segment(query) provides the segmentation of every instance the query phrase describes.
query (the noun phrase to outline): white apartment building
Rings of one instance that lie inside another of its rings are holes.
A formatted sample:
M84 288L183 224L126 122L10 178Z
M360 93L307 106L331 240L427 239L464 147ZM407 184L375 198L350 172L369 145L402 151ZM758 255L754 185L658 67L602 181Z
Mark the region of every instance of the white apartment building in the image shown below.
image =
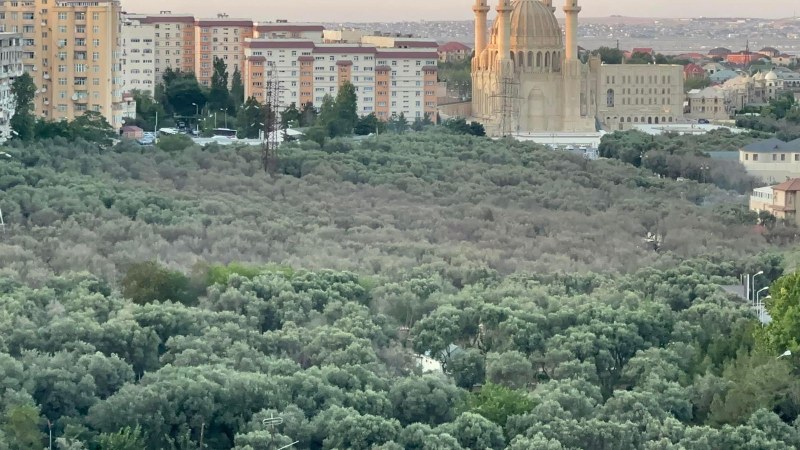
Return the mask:
M324 26L320 24L302 23L289 23L285 21L278 21L273 23L269 22L260 22L256 23L253 37L263 39L303 39L310 40L316 43L321 43L323 39Z
M142 23L143 16L134 16L130 15L123 18L120 36L123 56L122 68L125 91L138 90L153 94L157 82L155 68L155 28L153 24Z
M308 103L320 108L325 95L337 96L339 87L346 81L356 86L359 116L374 113L383 121L403 113L410 121L428 114L435 119L437 70L438 53L436 43L428 41L428 46L390 48L364 44L320 44L304 39L247 39L245 43L245 94L265 103L268 84L276 79L281 86L279 109L294 103L299 107Z
M160 83L167 68L184 72L195 72L196 51L195 20L194 15L186 14L174 14L170 11L162 11L156 15L147 15L139 19L142 24L154 26L154 62L155 79L156 83Z
M0 34L0 141L4 141L10 137L10 120L14 113L14 100L11 89L14 79L23 74L23 63L22 54L21 35L17 33L9 33L5 32Z

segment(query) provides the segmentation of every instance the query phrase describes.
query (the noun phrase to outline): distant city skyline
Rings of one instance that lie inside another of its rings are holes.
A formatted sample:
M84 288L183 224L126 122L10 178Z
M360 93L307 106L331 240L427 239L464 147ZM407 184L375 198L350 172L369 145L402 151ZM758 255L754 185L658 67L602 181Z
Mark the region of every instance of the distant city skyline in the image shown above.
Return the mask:
M294 0L287 2L272 1L262 3L237 0L220 6L220 2L208 0L197 0L188 6L186 0L122 0L123 9L129 12L157 13L163 10L190 13L203 17L214 16L218 13L226 13L232 17L243 17L264 20L286 19L292 21L323 22L388 22L430 20L465 20L471 18L471 0L405 0L395 3L377 2L373 0ZM799 8L796 0L772 0L767 7L756 2L732 2L728 0L708 0L704 2L693 0L585 0L581 2L583 17L603 17L611 15L638 17L744 17L775 18L792 17ZM560 8L563 1L553 0ZM493 5L498 0L490 0ZM389 5L384 8L377 5ZM564 15L559 11L558 16Z

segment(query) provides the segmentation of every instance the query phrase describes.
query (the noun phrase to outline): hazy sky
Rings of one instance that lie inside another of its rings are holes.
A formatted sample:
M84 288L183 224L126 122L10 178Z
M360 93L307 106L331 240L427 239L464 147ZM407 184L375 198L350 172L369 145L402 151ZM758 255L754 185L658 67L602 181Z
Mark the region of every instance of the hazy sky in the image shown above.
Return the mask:
M211 0L121 0L125 10L133 12L157 12L161 10L193 13L200 16L213 16L223 11L231 16L271 20L283 18L293 21L329 22L352 21L378 21L468 19L472 17L471 8L473 0L231 0L225 1ZM796 9L800 11L800 3L796 0L772 0L763 3L756 1L738 0L582 0L583 15L595 17L615 14L629 16L663 17L732 16L759 17L792 17ZM553 0L560 6L564 1ZM498 0L490 0L490 4L496 4Z

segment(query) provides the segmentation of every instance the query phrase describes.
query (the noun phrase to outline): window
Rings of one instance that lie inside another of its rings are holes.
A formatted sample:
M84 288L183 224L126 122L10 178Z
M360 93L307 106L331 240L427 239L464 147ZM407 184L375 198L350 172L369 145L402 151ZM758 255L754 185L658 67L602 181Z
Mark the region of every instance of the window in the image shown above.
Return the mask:
M781 161L785 161L786 160L786 156L785 154L781 154L781 158L780 156Z
M67 20L67 13L65 12L59 12L58 15L58 20Z
M753 161L758 161L758 154L753 154Z

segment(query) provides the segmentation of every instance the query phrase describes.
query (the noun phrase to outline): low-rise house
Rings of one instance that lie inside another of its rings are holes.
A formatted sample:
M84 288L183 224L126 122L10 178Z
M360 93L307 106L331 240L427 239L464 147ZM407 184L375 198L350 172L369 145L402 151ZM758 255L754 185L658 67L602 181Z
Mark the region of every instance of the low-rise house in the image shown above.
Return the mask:
M135 126L129 125L122 127L122 137L126 139L137 140L142 139L144 135L144 131L142 128Z
M442 62L447 62L462 61L470 57L472 50L469 46L459 42L448 42L438 47L439 61Z
M690 63L684 67L684 79L686 80L697 79L701 79L706 77L706 73L702 67L694 63Z
M776 138L772 138L750 144L740 149L739 161L751 175L758 177L766 182L775 183L795 178L800 178L800 139L786 142Z
M686 117L690 119L721 120L729 119L734 112L732 103L726 94L725 90L719 87L714 86L703 89L695 89L688 92L687 97L687 104Z
M800 215L797 214L800 188L800 178L793 178L777 185L754 189L750 197L749 207L752 211L759 212L765 211L780 219L786 220L796 224L800 225Z

